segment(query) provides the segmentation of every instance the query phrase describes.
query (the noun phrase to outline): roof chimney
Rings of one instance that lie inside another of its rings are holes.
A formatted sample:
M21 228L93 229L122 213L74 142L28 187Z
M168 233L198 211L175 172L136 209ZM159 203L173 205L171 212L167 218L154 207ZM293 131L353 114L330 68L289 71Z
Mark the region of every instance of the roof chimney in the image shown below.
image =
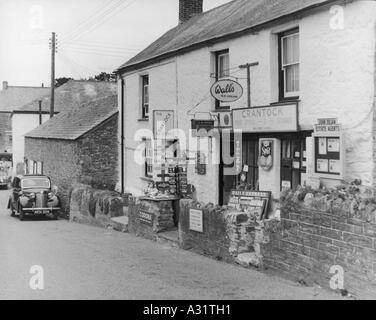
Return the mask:
M2 90L7 90L8 86L8 82L7 81L3 81L3 85Z
M179 0L179 24L185 23L189 20L195 15L199 14L203 12L203 0Z

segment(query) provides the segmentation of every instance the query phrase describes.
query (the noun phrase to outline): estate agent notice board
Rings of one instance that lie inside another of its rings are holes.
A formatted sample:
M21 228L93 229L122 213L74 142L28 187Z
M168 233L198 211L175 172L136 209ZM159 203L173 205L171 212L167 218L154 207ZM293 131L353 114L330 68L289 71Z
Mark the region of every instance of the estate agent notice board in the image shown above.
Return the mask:
M335 117L328 119L318 119L318 124L316 124L313 136L314 173L316 177L342 180L344 173L344 148L342 134L342 128Z

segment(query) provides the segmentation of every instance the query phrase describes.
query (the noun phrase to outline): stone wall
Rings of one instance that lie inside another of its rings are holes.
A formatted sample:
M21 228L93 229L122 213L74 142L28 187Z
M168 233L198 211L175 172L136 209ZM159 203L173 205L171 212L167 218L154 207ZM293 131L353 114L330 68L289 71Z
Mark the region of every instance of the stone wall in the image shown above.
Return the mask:
M246 267L256 267L264 269L273 269L303 284L317 285L343 293L348 293L363 298L376 298L376 201L373 197L372 190L358 185L359 181L355 184L340 186L331 190L314 190L307 188L283 193L281 199L281 218L260 221L248 214L224 207L204 206L192 201L181 201L180 209L179 236L180 246L217 259L240 264ZM203 212L203 233L189 230L189 208L201 208ZM329 284L333 278L335 270L344 270L343 286L334 287Z
M88 184L96 188L103 189L114 190L118 179L118 114L116 114L95 129L82 136L77 142L77 147L81 163L81 173L79 179L80 183Z
M11 141L10 141L7 133L12 131L11 122L11 114L9 113L0 113L0 152L4 152L6 150L10 150L12 149L12 145Z
M218 260L224 260L228 262L234 261L229 251L230 245L230 240L226 228L226 217L223 209L219 207L207 206L202 207L197 203L190 200L180 200L179 225L179 243L182 248L188 250L192 250L198 253L211 256ZM189 230L189 210L190 208L203 210L203 233Z
M125 200L118 193L111 191L95 189L87 185L75 185L70 198L70 221L89 224L103 227L114 226L114 222L110 218L123 216L124 214L123 208L125 204Z
M52 184L58 186L58 195L61 201L64 214L69 214L69 196L73 185L79 182L81 170L79 163L79 154L75 142L66 140L48 139L43 139L25 138L25 155L27 159L37 161L43 162L43 173L51 178Z
M173 218L175 207L174 201L170 200L158 201L153 201L135 197L129 197L128 219L129 217L128 228L129 232L136 234L138 236L142 236L155 241L158 233L174 229L175 227ZM140 219L140 211L146 212L150 217L150 223Z
M264 237L269 240L261 243L261 252L264 266L276 269L306 283L315 283L330 289L330 281L333 277L334 266L338 266L344 270L344 284L343 289L359 297L376 298L376 203L371 193L363 190L357 186L353 185L345 187L339 187L335 190L311 193L307 193L302 189L284 196L281 208L281 221L265 221Z

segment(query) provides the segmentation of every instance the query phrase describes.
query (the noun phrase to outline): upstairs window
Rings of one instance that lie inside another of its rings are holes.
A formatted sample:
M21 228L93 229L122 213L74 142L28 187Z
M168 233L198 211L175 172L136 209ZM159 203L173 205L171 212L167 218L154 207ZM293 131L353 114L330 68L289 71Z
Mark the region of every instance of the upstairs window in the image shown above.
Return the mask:
M145 75L141 77L142 87L142 108L141 113L142 119L149 119L149 76L147 75Z
M229 73L229 52L228 50L224 50L216 53L216 78L217 82L219 80L228 78L230 74ZM217 100L216 101L216 106L215 104L216 109L229 108L228 103L224 103Z
M282 33L280 36L280 99L293 98L298 98L300 89L300 55L299 32L298 28L290 31Z

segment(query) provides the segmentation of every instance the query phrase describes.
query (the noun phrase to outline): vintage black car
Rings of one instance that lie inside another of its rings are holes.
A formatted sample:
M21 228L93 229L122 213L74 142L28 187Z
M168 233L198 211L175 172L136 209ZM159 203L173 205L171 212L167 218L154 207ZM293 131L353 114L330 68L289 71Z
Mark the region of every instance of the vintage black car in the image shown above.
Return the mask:
M43 175L25 175L20 177L15 177L12 182L12 192L9 199L8 207L11 211L11 215L14 216L17 212L21 221L24 220L25 216L29 214L32 215L47 215L51 214L54 219L58 218L60 202L56 194L56 192L52 191L50 177Z

